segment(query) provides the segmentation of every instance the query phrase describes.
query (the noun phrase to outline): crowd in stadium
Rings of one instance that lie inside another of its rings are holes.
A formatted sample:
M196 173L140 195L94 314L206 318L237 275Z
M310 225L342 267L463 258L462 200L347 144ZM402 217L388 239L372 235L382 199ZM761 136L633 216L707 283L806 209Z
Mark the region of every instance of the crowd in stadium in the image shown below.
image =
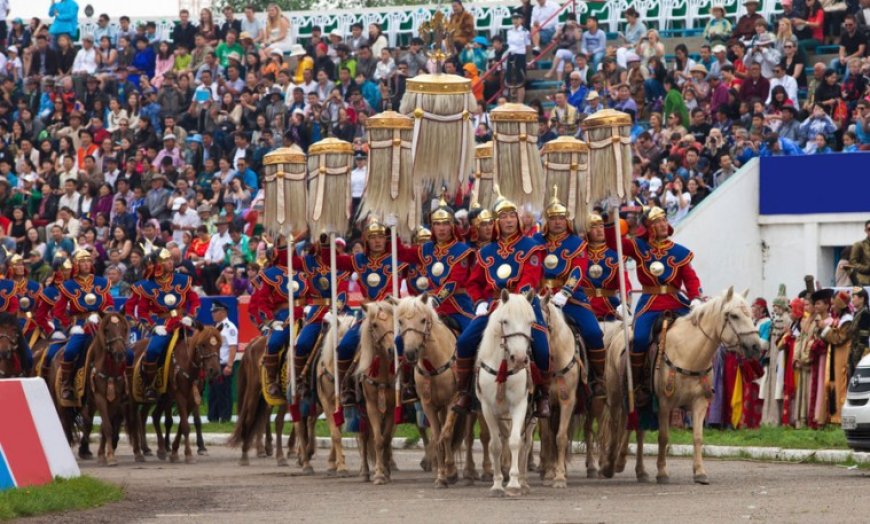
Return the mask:
M357 153L352 185L356 203L366 183L366 117L398 105L408 78L437 68L419 37L393 49L377 24L354 24L349 34L312 28L311 36L295 42L288 18L272 5L262 17L250 7L240 14L224 8L220 24L206 8L195 19L183 9L168 39L160 37L154 22L134 26L128 17L100 14L94 31L81 31L77 4L72 0L54 2L48 18L14 19L0 26L3 52L0 56L0 232L5 254L17 251L30 262L32 279L44 280L56 253L82 246L92 251L100 272L110 279L114 296L128 296L130 284L142 278L142 258L156 246L167 246L179 270L194 275L205 294L248 294L263 248L257 223L263 206L261 159L272 149L295 144L303 149L328 135L353 142ZM692 50L681 44L668 56L661 38L632 8L624 12L625 23L618 39L608 39L593 17L560 19L560 6L551 0L521 3L513 13L513 27L500 36L476 33L474 18L459 1L452 2L453 51L443 71L467 76L479 103L473 117L478 142L492 139L487 109L513 98L539 109L540 145L562 134L582 136L583 117L607 106L633 115L635 202L660 204L675 224L753 157L859 151L870 148L867 41L870 0L848 1L840 11L828 11L816 0L783 0L783 14L770 21L756 13L758 2L749 0L739 20L728 20L723 9L714 7L703 33L706 44ZM533 68L542 68L562 86L546 99L527 97L522 83ZM810 60L818 46L838 44L839 57L829 63ZM352 238L342 249L360 249Z

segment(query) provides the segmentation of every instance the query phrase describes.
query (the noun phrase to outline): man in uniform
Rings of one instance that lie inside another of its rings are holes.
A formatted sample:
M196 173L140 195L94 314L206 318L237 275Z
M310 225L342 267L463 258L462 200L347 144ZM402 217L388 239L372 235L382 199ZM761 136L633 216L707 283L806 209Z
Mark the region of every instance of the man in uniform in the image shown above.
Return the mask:
M278 378L280 350L289 343L290 333L295 326L286 326L289 314L288 277L288 251L285 247L280 248L276 246L267 249L267 258L272 259L272 265L261 270L254 282L255 290L251 297L249 305L249 314L256 325L272 324L267 344L267 351L263 358L263 364L266 371L268 394L274 397L281 397L280 384ZM294 271L292 278L294 316L296 322L301 322L304 314L305 298L307 288L306 281L301 271L302 263L301 258L293 255Z
M471 384L476 355L493 306L491 302L504 289L512 293L523 293L537 290L543 274L542 267L545 249L534 240L522 232L516 205L499 195L493 210L496 220L494 241L482 247L478 253L467 283L469 295L476 305L476 316L460 336L457 342L457 383L459 394L453 406L454 411L468 412L471 407ZM532 329L532 350L535 363L540 371L541 383L537 385L536 398L536 415L542 418L549 417L549 350L546 326L537 296L532 303L536 319Z
M552 303L562 309L568 322L578 329L586 347L586 352L593 376L592 387L594 396L603 396L605 356L603 334L582 287L582 279L587 270L587 263L583 255L582 240L570 230L568 210L560 200L554 187L554 195L545 211L546 221L544 232L536 235L535 240L545 247L546 253L543 262L543 288L552 294Z
M52 263L53 276L51 284L44 287L37 298L34 318L36 323L45 334L51 336L51 342L42 361L42 365L39 374L43 377L48 377L52 360L56 354L63 346L65 339L64 333L57 329L53 316L53 308L60 298L62 283L71 278L72 264L68 257L56 256Z
M849 360L849 379L854 373L855 369L860 361L868 352L868 342L870 342L870 309L868 309L868 293L865 289L858 287L852 288L852 298L851 300L853 309L852 338Z
M221 373L210 384L208 419L212 421L229 422L232 415L232 390L231 385L235 358L238 347L238 328L227 317L227 306L218 300L212 303L211 311L215 326L221 333L220 361Z
M644 217L644 231L636 238L622 237L623 253L637 262L637 277L643 287L635 312L633 345L630 355L634 386L637 391L636 397L638 406L644 406L649 400L649 388L645 378L646 354L651 342L653 328L660 315L667 311L677 316L689 313L689 307L701 301L701 284L691 264L693 253L686 248L669 240L674 231L667 221L666 213L660 208L652 207ZM612 227L606 229L608 246L616 251L616 236Z
M481 207L475 197L471 204L471 210L469 213L469 221L470 225L469 240L472 248L479 251L483 246L491 242L493 238L494 226L494 218L491 210Z
M366 251L352 256L344 255L337 257L337 267L343 271L353 271L358 275L364 304L383 300L392 293L393 264L391 255L386 248L387 242L386 238L387 232L386 227L373 218L363 229L363 237L366 244ZM356 401L353 381L348 379L347 374L359 347L361 321L357 321L342 338L337 348L339 379L342 385L341 401L344 406L354 405ZM404 272L406 265L398 263L396 279Z
M7 259L8 271L8 278L14 282L14 292L18 299L19 308L18 313L21 329L29 347L34 344L39 333L39 329L33 318L39 295L41 291L41 285L29 278L28 269L22 256L14 253Z
M405 277L408 293L413 296L418 296L427 290L429 283L425 273L425 269L421 265L415 264L409 264ZM414 243L421 246L431 241L432 237L431 231L423 226L419 226L414 235ZM401 338L397 336L397 342Z
M128 317L135 316L153 326L152 335L149 340L142 366L142 380L145 387L145 400L151 402L158 398L154 383L160 358L179 335L178 331L182 325L187 328L192 327L200 305L199 296L192 289L192 276L174 272L174 263L168 250L159 247L148 256L151 258L146 278L133 285L133 295L125 302L125 312Z
M110 310L115 306L109 290L109 283L105 278L93 275L93 261L91 253L84 249L79 249L72 254L73 261L72 278L61 285L59 298L53 308L53 316L64 328L68 328L70 336L66 344L61 365L61 395L64 400L72 400L74 395L72 380L75 369L81 362L85 352L92 342L94 333L100 321L100 314ZM131 361L131 355L128 355L128 365Z
M602 217L595 213L588 215L586 226L587 233L586 240L582 247L588 263L587 271L583 274L582 286L593 312L598 319L604 321L610 321L618 318L619 298L619 264L618 255L616 251L608 247L605 241L605 229Z

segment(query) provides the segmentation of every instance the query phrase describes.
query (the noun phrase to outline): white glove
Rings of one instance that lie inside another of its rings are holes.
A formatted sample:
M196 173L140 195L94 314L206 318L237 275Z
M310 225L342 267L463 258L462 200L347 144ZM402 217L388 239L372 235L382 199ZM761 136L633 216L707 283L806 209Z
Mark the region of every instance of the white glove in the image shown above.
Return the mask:
M561 308L567 303L568 297L565 293L559 292L551 297L550 302L556 306Z
M704 303L703 302L700 298L696 298L691 301L690 306L693 309L698 306L699 306Z
M324 315L323 320L325 323L330 324L332 323L333 317L331 311L329 311Z
M359 276L358 273L354 272L351 275L351 280L352 282L356 282L359 280Z
M100 318L98 314L96 313L91 313L87 318L87 322L94 324L98 324L100 322Z
M392 228L398 225L398 221L397 217L393 214L388 214L385 218L385 222L384 220L385 225Z
M51 340L57 341L61 341L66 339L66 337L62 331L54 331L51 335Z
M303 308L303 314L307 316L310 312L312 308L312 306L308 305Z
M475 314L477 316L479 316L487 314L489 308L487 303L481 303L476 307Z
M192 327L194 323L193 319L190 316L186 316L181 319L181 324L182 324L187 327Z
M272 330L277 331L283 331L284 327L283 322L276 320L271 323L271 326Z
M154 334L158 336L166 336L168 332L165 326L158 326L154 328Z
M70 330L70 335L83 335L84 331L82 327L80 326L73 326Z

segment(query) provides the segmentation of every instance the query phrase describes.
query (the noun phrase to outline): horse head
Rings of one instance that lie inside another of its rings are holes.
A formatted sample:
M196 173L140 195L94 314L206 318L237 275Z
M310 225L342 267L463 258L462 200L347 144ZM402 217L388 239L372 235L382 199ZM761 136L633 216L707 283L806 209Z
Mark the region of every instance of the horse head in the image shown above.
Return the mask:
M535 321L535 314L531 304L534 299L534 294L531 290L524 295L508 293L506 290L502 290L499 307L491 314L481 347L480 357L497 360L493 354L497 349L501 349L503 359L507 361L509 366L515 369L526 367L530 361L529 353L531 345L532 326Z
M212 326L205 326L192 338L192 354L191 363L197 367L204 370L209 380L214 380L221 373L220 360L220 350L222 343L221 335L219 330Z
M12 360L16 350L20 356L24 354L24 347L25 339L19 334L18 320L14 314L8 313L0 313L0 362L7 362Z
M129 338L129 325L124 315L116 312L112 312L104 315L100 322L97 333L97 338L101 339L101 343L97 346L103 348L114 361L119 364L126 360L128 340Z
M376 302L361 305L366 315L360 329L360 358L358 368L359 372L367 371L376 357L384 356L386 358L391 358L395 342L395 333L393 325L394 308L393 301Z
M402 340L404 348L404 355L407 361L412 364L417 362L423 351L426 343L430 337L433 324L437 321L436 313L429 303L430 297L426 292L417 297L409 297L402 299L396 309L399 327L399 336Z
M729 351L735 351L749 358L757 358L761 350L761 342L758 330L753 321L750 307L746 297L748 293L748 289L741 294L735 293L732 286L722 295L703 305L698 306L698 310L693 312L696 316L695 322L708 339L715 339ZM707 331L703 322L707 318L712 326L712 332Z

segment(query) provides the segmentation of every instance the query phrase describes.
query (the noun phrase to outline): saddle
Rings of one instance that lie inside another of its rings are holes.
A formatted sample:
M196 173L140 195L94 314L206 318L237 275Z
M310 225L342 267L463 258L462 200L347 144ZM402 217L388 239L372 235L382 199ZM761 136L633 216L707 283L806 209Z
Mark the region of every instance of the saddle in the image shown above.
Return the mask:
M91 364L91 349L89 347L86 353L84 364L76 368L73 379L73 386L74 395L72 399L63 399L61 394L62 388L62 373L58 372L55 377L55 385L56 398L59 405L63 407L74 408L81 408L84 395L87 378L86 373L90 368Z
M268 392L268 381L266 369L263 365L261 358L258 364L260 376L262 394L266 402L269 406L276 407L285 405L288 401L282 396L271 396ZM286 391L289 384L289 372L286 364L287 346L284 346L279 353L279 379L281 391Z
M441 321L448 327L457 338L461 333L462 329L458 322L453 318L449 316L440 317Z
M155 389L160 396L167 392L169 381L170 363L174 362L173 355L178 338L176 330L176 335L171 338L170 343L161 360L158 361L158 367L155 379ZM138 403L144 403L145 391L145 386L142 376L142 366L144 361L145 353L143 352L134 363L134 367L132 383L130 386L130 396Z

